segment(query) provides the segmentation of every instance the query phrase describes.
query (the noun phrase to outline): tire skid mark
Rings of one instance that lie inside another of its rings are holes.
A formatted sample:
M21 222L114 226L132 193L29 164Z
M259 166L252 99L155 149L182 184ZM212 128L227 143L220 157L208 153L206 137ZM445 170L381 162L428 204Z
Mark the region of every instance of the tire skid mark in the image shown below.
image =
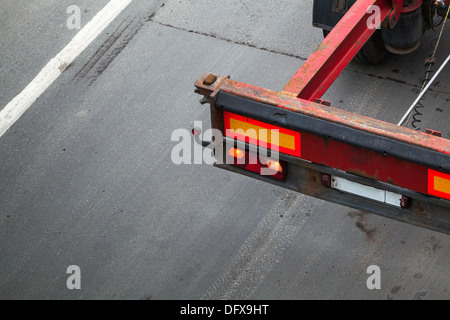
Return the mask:
M317 201L306 201L306 196L298 194L292 191L288 191L274 203L272 207L261 221L253 232L232 258L230 262L214 282L201 299L208 300L212 299L216 300L245 299L249 298L258 287L262 284L264 280L279 261L286 249L288 249L293 239L305 224L310 215L306 214L316 207L321 202Z
M127 46L146 23L150 22L153 17L164 5L164 2L158 9L149 13L140 14L132 18L126 18L89 59L88 61L74 77L79 81L84 81L88 80L88 84L90 85L96 81L116 58Z

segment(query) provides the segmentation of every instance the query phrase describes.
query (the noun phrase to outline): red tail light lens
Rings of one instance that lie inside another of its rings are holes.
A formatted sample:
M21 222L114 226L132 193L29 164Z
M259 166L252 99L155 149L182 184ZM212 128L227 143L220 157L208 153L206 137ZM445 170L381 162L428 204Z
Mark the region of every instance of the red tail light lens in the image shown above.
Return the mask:
M250 153L240 149L236 148L230 148L227 153L227 164L231 164L235 166L240 167L246 170L281 181L285 180L287 171L287 164L283 161L273 159L265 157L260 157L256 154Z
M245 151L238 149L234 148L230 148L228 152L228 155L233 158L238 159L243 159L245 155Z

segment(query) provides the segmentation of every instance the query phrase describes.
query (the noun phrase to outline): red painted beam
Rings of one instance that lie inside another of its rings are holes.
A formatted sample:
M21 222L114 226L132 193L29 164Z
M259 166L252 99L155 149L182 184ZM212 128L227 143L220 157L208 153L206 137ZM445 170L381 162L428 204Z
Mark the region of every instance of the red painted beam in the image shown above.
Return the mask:
M370 6L374 5L380 7L380 22L393 13L392 0L358 0L324 40L322 43L303 65L284 88L282 92L288 94L293 94L300 98L305 100L314 101L322 96L372 35L376 29L368 27L368 22L373 21L373 12L368 10ZM399 1L394 0L394 4Z
M250 100L292 111L316 118L328 121L359 130L427 149L446 154L450 154L450 140L438 137L415 130L393 124L336 108L301 99L295 98L289 95L232 80L227 77L220 77L206 73L195 82L198 93L202 94L211 99L220 91L224 92ZM206 80L213 78L213 82Z
M306 132L302 132L301 158L318 164L348 172L374 180L380 181L425 194L428 194L428 168L425 166L388 156L375 152L336 141L326 139Z

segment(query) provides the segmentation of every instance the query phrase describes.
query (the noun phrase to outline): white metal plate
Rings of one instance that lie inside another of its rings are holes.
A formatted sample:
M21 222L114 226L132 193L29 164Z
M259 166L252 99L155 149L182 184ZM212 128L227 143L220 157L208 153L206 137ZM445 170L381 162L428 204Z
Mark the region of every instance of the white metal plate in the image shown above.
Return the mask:
M343 178L333 176L331 186L335 189L369 199L395 206L400 208L400 200L402 197L402 195L383 190L353 182Z

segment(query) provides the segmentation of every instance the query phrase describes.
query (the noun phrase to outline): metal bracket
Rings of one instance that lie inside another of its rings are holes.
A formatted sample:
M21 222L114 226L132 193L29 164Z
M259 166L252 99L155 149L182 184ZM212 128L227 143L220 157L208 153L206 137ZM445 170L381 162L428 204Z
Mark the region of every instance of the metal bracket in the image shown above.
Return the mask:
M426 129L426 133L434 136L441 137L442 137L442 133L441 132L430 129Z
M315 102L319 104L327 106L331 106L331 102L326 100L320 99L316 99L316 101Z
M348 0L334 0L333 5L332 11L337 13L343 15L348 11L349 5Z
M399 19L402 12L403 4L403 0L392 0L392 9L389 15L388 22L388 27L391 29L393 29L396 25Z

